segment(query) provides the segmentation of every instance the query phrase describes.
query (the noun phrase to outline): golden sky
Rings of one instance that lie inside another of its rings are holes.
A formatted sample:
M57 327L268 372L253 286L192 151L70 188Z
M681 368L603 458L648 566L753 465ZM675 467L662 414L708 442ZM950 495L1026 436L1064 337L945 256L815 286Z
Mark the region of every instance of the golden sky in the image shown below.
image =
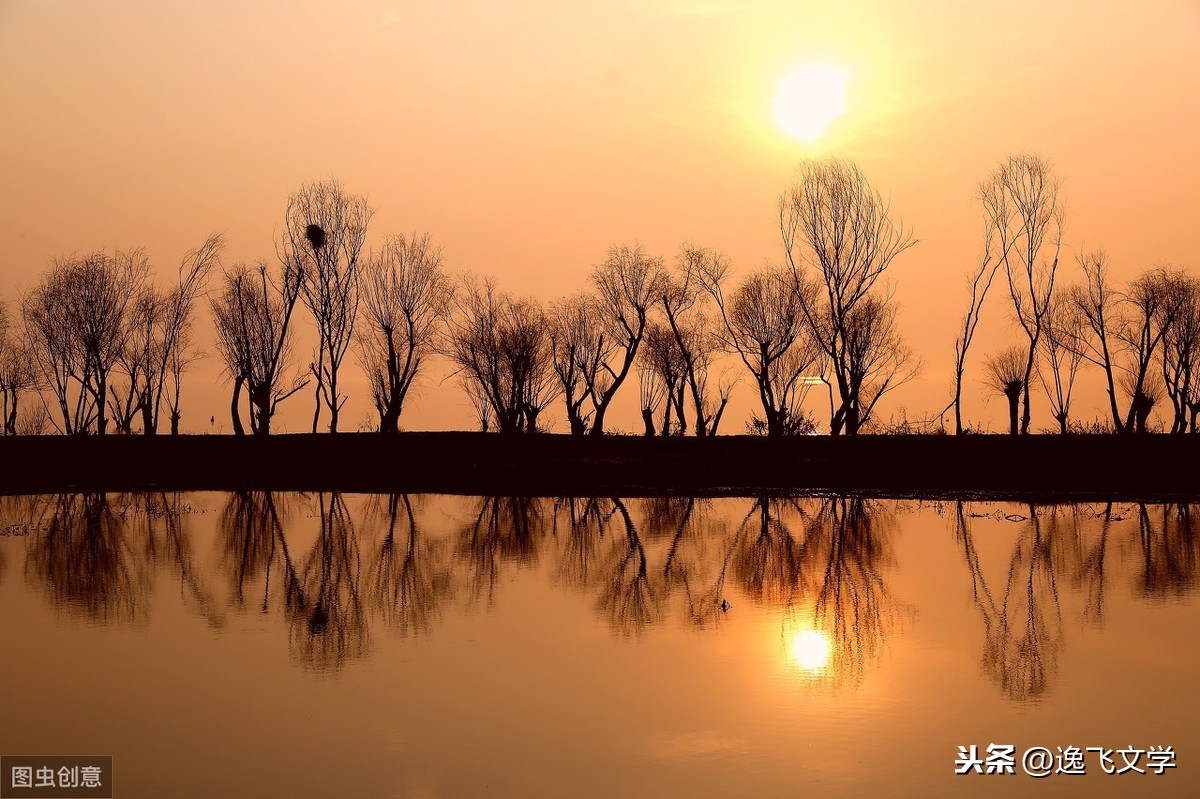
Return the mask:
M495 275L505 289L550 298L576 290L610 244L635 241L668 258L687 240L723 250L744 270L780 257L776 201L801 157L831 153L857 161L921 241L895 262L892 274L908 341L927 363L922 379L896 393L884 415L904 405L913 416L939 409L948 401L955 325L964 303L963 276L976 256L983 220L973 198L977 184L1004 155L1033 150L1056 164L1068 212L1064 278L1074 280L1074 253L1103 245L1119 278L1160 262L1199 270L1194 237L1200 213L1200 1L1156 0L1138 6L1104 0L972 2L763 2L723 0L584 3L538 2L107 2L0 0L0 204L3 295L13 302L55 255L143 245L166 277L182 252L216 229L228 236L227 262L272 256L288 193L309 180L336 177L376 207L369 244L392 232L427 231L442 245L450 271ZM837 65L850 75L846 111L812 147L785 136L771 118L774 87L792 68L814 62ZM466 399L456 386L431 377L402 420L410 428L467 427L472 422ZM978 363L1008 332L1000 293L995 294L967 381L965 415L1002 429L1005 409L978 386ZM208 429L209 414L229 424L216 361L197 365L185 404L185 429ZM348 359L347 430L371 412L357 369ZM312 396L290 400L285 426L302 430ZM740 431L753 397L742 387L727 432ZM634 385L629 407L612 418L617 427L635 428ZM1051 424L1044 400L1035 399L1034 428ZM1092 416L1096 397L1087 396L1075 416Z

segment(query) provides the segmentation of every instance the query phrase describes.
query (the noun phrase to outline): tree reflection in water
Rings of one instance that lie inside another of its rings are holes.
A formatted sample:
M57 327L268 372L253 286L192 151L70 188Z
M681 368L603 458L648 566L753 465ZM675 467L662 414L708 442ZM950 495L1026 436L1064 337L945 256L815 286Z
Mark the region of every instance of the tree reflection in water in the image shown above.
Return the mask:
M607 620L613 630L624 636L640 633L646 626L660 619L662 596L661 590L650 581L645 547L627 508L622 500L613 497L612 502L624 533L622 545L615 537L604 567L605 576L601 586L597 606L600 615Z
M955 504L955 533L971 578L972 596L984 626L983 667L1007 696L1015 701L1035 701L1052 689L1064 635L1058 580L1063 577L1083 593L1082 621L1099 626L1105 622L1105 593L1111 582L1113 552L1133 554L1140 564L1123 564L1130 569L1134 593L1148 600L1159 600L1191 592L1196 588L1200 538L1193 506L1177 504L1150 505L1141 504L1119 508L1110 503L1099 510L1087 505L1029 507L1022 514L980 514L970 512L962 502ZM972 532L972 519L990 516L1020 524L1009 562L1002 593L990 590Z
M1142 597L1153 599L1163 599L1186 594L1195 587L1197 574L1197 561L1200 550L1200 537L1198 527L1199 515L1190 504L1166 504L1153 508L1141 503L1137 511L1137 533L1144 564L1137 587ZM1156 524L1152 519L1152 514L1159 518Z
M261 612L266 613L269 608L270 570L278 553L282 551L286 569L291 569L284 530L291 495L268 492L237 492L229 494L221 512L218 527L222 567L229 576L233 601L238 608L245 608L247 584L257 581L260 575L264 576L260 606Z
M813 616L816 628L829 635L832 664L831 679L841 683L858 683L881 654L900 617L900 607L889 592L883 568L892 564L890 538L895 526L894 516L882 505L857 497L831 497L823 501L819 512L806 530L805 553L813 553L804 560L815 567Z
M285 611L289 620L289 647L293 656L310 668L321 671L339 669L346 661L364 657L370 649L369 629L360 592L361 566L359 540L343 494L317 494L319 533L312 548L301 562L299 570L285 570Z
M41 497L31 509L32 526L39 532L32 539L27 550L27 574L46 585L55 608L82 614L94 621L142 622L148 614L150 582L147 565L130 547L125 520L113 510L107 494L64 494Z
M558 540L560 547L558 574L565 584L574 588L587 589L598 581L600 549L610 523L616 512L616 506L604 499L591 497L587 498L560 498L555 502L552 520L552 535Z
M761 497L755 501L735 535L732 550L733 575L739 586L752 600L770 605L789 605L799 601L803 593L801 582L804 577L802 550L808 547L808 536L799 545L785 519L785 511L793 510L804 516L804 511L796 499Z
M286 620L291 655L308 668L333 671L371 651L373 621L402 637L430 635L461 591L466 607L492 606L506 573L536 564L548 545L555 579L590 596L596 615L617 635L630 638L672 618L691 626L707 627L732 619L731 606L758 606L780 615L783 647L791 664L822 685L856 684L873 668L905 614L887 586L898 503L850 497L760 497L747 500L500 497L476 497L464 524L433 528L422 501L402 494L366 497L352 509L342 494L229 493L216 519L217 572L209 576L199 565L185 494L90 495L3 498L0 511L27 532L26 578L46 589L55 607L99 621L139 622L147 618L155 572L161 567L178 588L186 607L212 627L223 626L228 612L253 607ZM1104 624L1107 591L1126 584L1145 601L1163 601L1195 590L1200 554L1197 513L1193 505L1050 506L987 514L1016 534L994 570L985 569L972 527L979 514L956 502L952 526L970 578L970 599L983 624L982 669L1011 700L1035 701L1053 687L1064 638L1060 586L1080 591L1083 622ZM311 545L302 518L317 520Z
M663 593L668 600L674 594L681 596L685 618L693 625L702 627L718 623L724 616L722 603L726 603L725 584L733 551L724 522L711 513L711 501L688 497L646 500L646 525L650 536L669 538L670 542L662 566Z
M373 610L389 628L396 630L403 636L430 634L442 603L452 595L452 573L446 558L447 548L444 541L428 541L419 533L417 519L409 495L393 495L387 497L375 496L370 499L366 516L370 521L384 516L386 531L374 553L370 566L367 592Z
M512 563L524 566L536 563L538 543L543 534L544 500L530 497L480 497L472 521L462 528L457 537L456 555L468 569L469 603L476 607L482 603L489 607L493 604L496 587L505 564Z
M169 494L160 492L131 495L121 512L135 535L141 537L146 558L151 563L168 567L177 572L181 594L185 602L214 629L222 628L226 622L223 610L195 565L190 524L193 509L179 492Z
M1053 679L1063 638L1062 615L1055 572L1062 558L1064 540L1074 533L1075 514L1066 518L1052 507L1041 512L1032 506L1028 506L1028 515L1010 514L1007 518L1018 522L1020 527L1009 562L1002 594L994 592L988 586L963 503L958 502L955 511L956 537L962 547L972 582L972 596L984 624L983 667L1008 698L1018 701L1037 700L1045 694Z

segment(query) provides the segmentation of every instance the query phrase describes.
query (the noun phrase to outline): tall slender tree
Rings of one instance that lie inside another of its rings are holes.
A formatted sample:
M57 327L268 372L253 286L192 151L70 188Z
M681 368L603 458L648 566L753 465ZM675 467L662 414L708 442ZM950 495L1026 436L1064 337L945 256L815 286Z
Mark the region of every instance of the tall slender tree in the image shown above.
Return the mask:
M337 432L339 414L347 399L338 385L340 367L351 342L359 303L360 256L372 210L365 197L348 194L339 182L330 180L306 184L289 197L286 218L286 237L281 248L281 256L291 270L300 275L301 298L311 313L318 332L317 350L309 368L314 384L315 402L312 431L317 432L322 408L327 408L330 415L329 432Z

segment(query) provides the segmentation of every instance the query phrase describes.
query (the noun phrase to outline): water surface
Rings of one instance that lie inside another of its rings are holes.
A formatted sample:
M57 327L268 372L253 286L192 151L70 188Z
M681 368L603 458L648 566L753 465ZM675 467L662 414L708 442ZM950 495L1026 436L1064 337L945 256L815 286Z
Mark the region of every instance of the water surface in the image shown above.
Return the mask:
M1130 504L1055 506L820 498L660 499L234 494L8 496L0 501L0 754L112 754L119 796L760 796L1163 795L1200 793L1198 698L1189 683L1200 670L1200 607L1196 599L1200 506ZM1177 766L1162 773L1105 775L1095 753L1086 755L1086 776L1027 777L1018 756L1030 747L1174 748ZM1016 775L954 775L959 745L1013 744L1018 755Z

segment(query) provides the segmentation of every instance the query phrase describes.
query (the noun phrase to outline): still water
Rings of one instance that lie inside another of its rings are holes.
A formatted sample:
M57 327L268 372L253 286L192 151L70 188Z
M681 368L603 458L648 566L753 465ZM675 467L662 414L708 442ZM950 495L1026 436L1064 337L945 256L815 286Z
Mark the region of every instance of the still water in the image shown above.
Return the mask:
M112 755L119 797L749 796L1200 795L1199 628L1200 506L1119 504L1059 506L818 498L627 499L204 493L0 498L0 754ZM1109 775L1092 746L1110 750L1173 747L1175 767ZM1084 750L1085 775L1026 776L1021 755L1036 746ZM1016 774L954 774L960 747L975 744L985 763L989 744L1014 746Z

